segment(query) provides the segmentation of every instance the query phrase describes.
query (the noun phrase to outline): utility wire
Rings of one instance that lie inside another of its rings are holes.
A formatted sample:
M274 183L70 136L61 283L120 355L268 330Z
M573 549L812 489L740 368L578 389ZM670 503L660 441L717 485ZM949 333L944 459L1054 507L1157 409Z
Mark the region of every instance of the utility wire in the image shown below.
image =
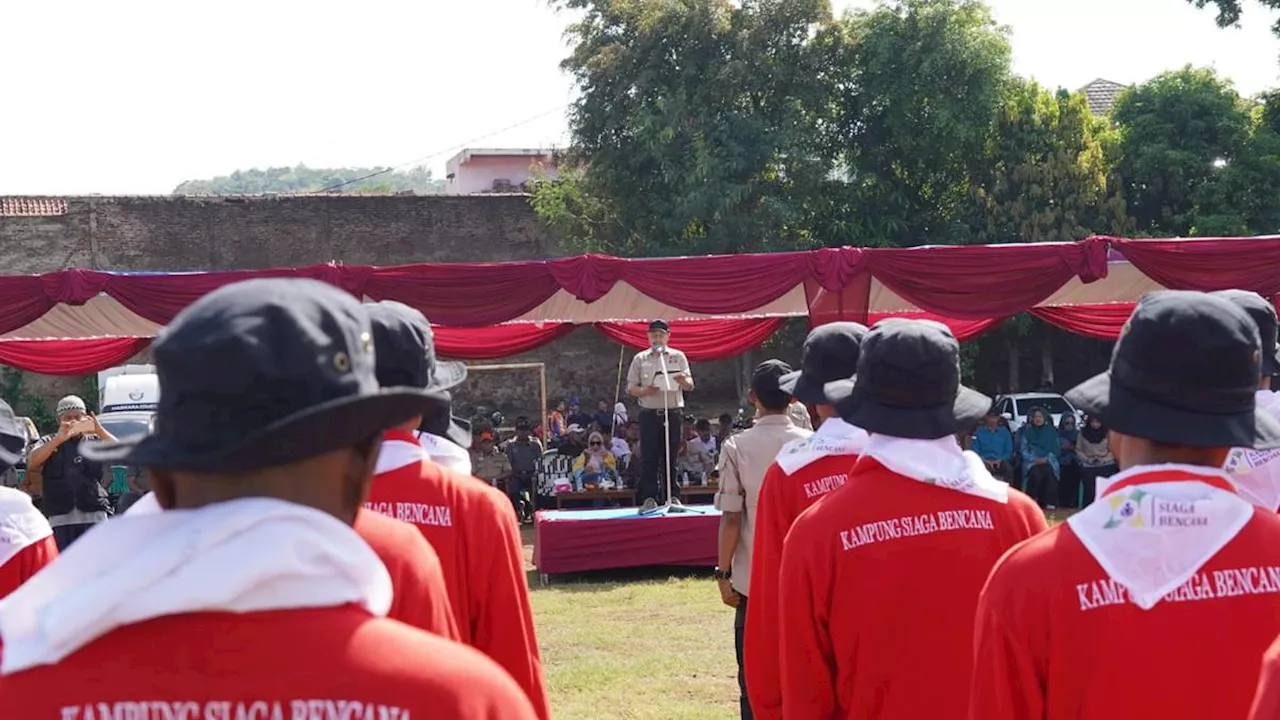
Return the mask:
M416 166L428 160L443 154L461 149L486 139L526 125L568 107L567 103L550 109L516 123L421 157L393 167L389 167L354 179L344 181L316 191L311 191L304 194L320 194L329 193L347 186L402 169L406 167Z

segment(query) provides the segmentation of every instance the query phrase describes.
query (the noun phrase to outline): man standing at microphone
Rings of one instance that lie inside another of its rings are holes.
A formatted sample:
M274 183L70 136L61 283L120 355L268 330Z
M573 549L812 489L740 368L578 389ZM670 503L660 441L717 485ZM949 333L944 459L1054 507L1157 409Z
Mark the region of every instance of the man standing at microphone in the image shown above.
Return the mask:
M669 479L674 477L674 462L681 435L682 411L684 404L683 391L692 390L694 386L687 358L681 351L667 347L671 330L664 320L655 320L649 324L648 336L651 348L636 354L630 366L627 378L628 393L637 399L640 409L641 472L637 498L643 502L642 511L651 510L667 499ZM667 471L659 474L659 468L665 466Z

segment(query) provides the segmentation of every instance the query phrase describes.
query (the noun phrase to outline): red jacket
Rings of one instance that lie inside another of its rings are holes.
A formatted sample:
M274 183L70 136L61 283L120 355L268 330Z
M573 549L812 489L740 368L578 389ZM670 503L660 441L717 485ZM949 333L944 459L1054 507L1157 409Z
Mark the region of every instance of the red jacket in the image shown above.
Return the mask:
M1280 718L1280 638L1268 648L1263 658L1261 677L1248 720L1275 720Z
M476 720L532 720L535 716L526 697L506 673L477 651L388 619L380 619L355 606L246 613L195 613L166 616L116 629L86 645L59 662L0 677L0 705L6 718L58 718L65 720L116 718L305 718L317 717Z
M760 720L782 720L780 645L778 632L779 578L784 540L796 518L809 507L844 485L857 455L831 455L819 458L788 476L775 461L766 472L757 503L749 598L744 643L744 659L748 694L754 716Z
M973 617L979 593L993 565L1008 548L1046 528L1044 515L1028 497L1012 489L1004 503L920 482L893 473L865 455L855 465L844 488L801 514L785 540L781 579L780 625L784 716L803 720L854 719L944 720L965 717L972 664Z
M393 601L387 617L456 641L461 639L452 608L441 562L435 551L412 525L363 508L356 516L354 529L376 553L390 573L394 590Z
M1128 601L1124 587L1112 581L1066 522L1012 549L994 570L978 605L975 633L976 653L970 716L975 720L1129 718L1194 719L1245 718L1256 688L1264 650L1280 631L1280 518L1257 507L1248 523L1183 586L1146 611ZM1266 710L1258 718L1280 717Z
M461 475L426 460L424 452L421 459L375 476L367 507L417 526L441 559L461 640L477 648L502 665L524 689L541 719L548 720L550 713L525 576L523 549L513 508L504 493L469 476ZM390 431L384 435L384 443L408 443L421 450L412 432Z
M58 556L57 545L52 535L25 547L19 551L0 566L0 600L14 591L32 576Z

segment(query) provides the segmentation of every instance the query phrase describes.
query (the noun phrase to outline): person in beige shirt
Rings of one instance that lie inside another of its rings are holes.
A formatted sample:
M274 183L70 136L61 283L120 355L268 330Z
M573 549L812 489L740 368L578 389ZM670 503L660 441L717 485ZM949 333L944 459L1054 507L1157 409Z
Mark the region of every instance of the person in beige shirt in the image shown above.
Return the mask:
M681 438L682 412L685 391L692 390L694 386L688 360L683 352L668 347L670 328L664 320L654 320L649 327L650 349L637 353L631 363L627 377L628 394L636 399L641 409L639 416L641 451L638 456L641 463L637 498L643 502L642 510L651 510L667 498L668 478L675 478L675 463ZM670 447L670 464L667 463L667 442ZM678 485L671 489L678 494ZM666 470L660 474L659 469L665 466Z
M790 395L779 388L780 379L793 371L790 366L779 360L768 360L755 367L749 396L757 411L754 427L727 438L722 446L718 463L719 490L715 497L715 505L722 513L719 533L717 579L723 602L735 609L735 642L738 666L741 718L752 718L743 673L743 640L749 589L754 520L760 489L766 472L786 443L809 436L813 433L796 426L789 415Z

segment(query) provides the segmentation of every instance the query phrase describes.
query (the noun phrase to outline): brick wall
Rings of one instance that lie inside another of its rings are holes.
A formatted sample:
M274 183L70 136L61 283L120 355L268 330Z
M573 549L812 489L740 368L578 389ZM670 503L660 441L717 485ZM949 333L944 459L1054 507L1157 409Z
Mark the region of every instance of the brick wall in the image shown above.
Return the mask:
M523 195L438 196L391 196L181 197L67 197L67 214L47 217L0 217L0 274L42 273L69 267L142 271L233 270L305 265L333 260L354 264L390 265L429 261L502 261L540 259L561 254L555 238L538 222ZM547 362L549 397L613 398L620 348L589 329L580 329L570 336L540 350L506 361ZM538 393L535 373L478 373L457 395L463 406L484 405L510 415L535 412ZM696 407L709 411L736 406L736 362L698 364L693 368L700 385ZM51 399L80 385L77 379L29 377L26 384Z

